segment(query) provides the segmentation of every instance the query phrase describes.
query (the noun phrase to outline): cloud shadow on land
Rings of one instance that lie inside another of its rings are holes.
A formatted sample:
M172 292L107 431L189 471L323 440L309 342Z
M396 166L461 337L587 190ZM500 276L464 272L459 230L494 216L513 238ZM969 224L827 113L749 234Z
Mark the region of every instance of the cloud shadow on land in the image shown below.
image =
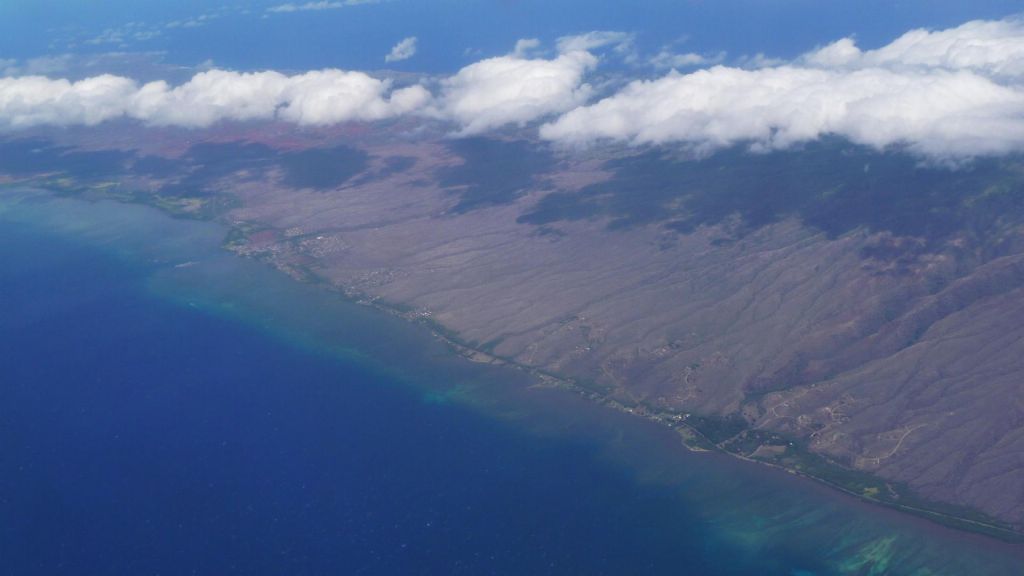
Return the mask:
M228 142L226 143L202 143L194 145L178 160L178 173L184 173L183 177L162 187L159 194L170 196L208 196L214 193L211 187L218 180L244 170L252 177L262 176L279 154L267 145L257 143Z
M50 172L65 174L77 178L103 178L122 173L134 155L130 153L118 150L86 151L56 145L49 141L38 139L20 139L0 143L0 172L22 176L26 175Z
M342 145L325 149L311 149L284 154L280 158L280 164L285 172L284 183L289 186L299 188L329 189L338 187L367 168L369 156L365 151L347 146Z
M325 149L317 148L291 152L280 152L264 144L257 143L229 142L225 143L204 143L193 146L177 163L177 170L186 173L184 177L164 187L160 193L167 195L210 195L210 188L217 180L246 170L250 177L262 177L270 168L279 167L283 172L283 184L297 188L332 189L338 187L366 169L370 156L362 150L342 145ZM139 161L153 162L153 167L166 173L169 167L166 162L154 162L148 158Z
M792 215L834 237L859 227L939 241L962 231L980 230L1000 217L1024 220L1024 163L1020 157L977 159L957 169L921 164L919 158L894 150L879 152L835 137L794 149L757 154L740 145L703 159L681 159L662 148L607 162L606 168L615 173L610 180L584 187L577 192L560 191L548 195L518 221L536 225L581 219L608 218L611 230L654 224L686 234L699 226L720 224L737 215L742 223L736 234L741 235Z
M0 143L0 172L18 175L53 173L81 180L94 180L118 177L130 173L148 176L167 181L158 192L166 196L207 196L214 193L213 187L219 179L246 172L248 177L265 177L269 169L278 168L283 172L282 182L289 187L324 190L337 188L361 174L370 179L389 175L412 167L412 158L385 158L383 171L365 175L371 157L363 150L343 145L332 147L283 152L261 143L234 142L218 143L202 143L194 145L180 158L168 158L157 156L137 156L134 152L121 150L84 151L56 145L43 139L20 139Z
M448 145L450 150L464 160L463 165L441 168L436 175L440 184L452 190L460 199L453 209L457 214L488 206L512 203L527 190L536 187L539 181L538 176L551 171L557 165L554 156L546 146L522 140L508 141L479 137L474 137L451 141Z

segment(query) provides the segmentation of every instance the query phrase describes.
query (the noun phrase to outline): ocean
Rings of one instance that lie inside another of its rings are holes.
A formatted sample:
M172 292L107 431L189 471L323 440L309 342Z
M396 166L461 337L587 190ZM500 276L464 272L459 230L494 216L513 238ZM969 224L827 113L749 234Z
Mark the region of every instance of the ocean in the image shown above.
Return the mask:
M392 69L409 73L450 74L477 60L510 53L518 39L537 38L550 53L560 36L607 30L633 33L637 56L644 61L664 49L680 53L697 53L735 63L757 54L787 59L852 34L863 48L878 48L913 28L946 29L974 19L1001 19L1021 12L1020 0L863 0L856 2L733 0L718 2L651 0L635 3L596 3L585 0L414 0L361 2L326 10L271 11L274 6L317 4L301 0L253 0L218 4L205 0L106 0L6 0L0 3L0 59L16 59L36 72L60 76L133 71L96 64L104 58L142 56L168 64L192 67L210 63L228 69L300 71L331 67L362 70ZM403 62L385 62L384 57L399 40L417 36L419 48L415 56ZM64 70L66 54L84 55L85 70ZM611 55L601 64L604 71L636 66ZM666 72L640 68L641 75Z
M56 197L42 191L0 189L0 571L4 574L277 574L692 574L696 575L953 574L1017 574L1024 561L1021 547L942 527L838 494L813 482L716 454L690 454L665 427L597 406L566 391L540 387L519 370L471 363L457 356L423 328L347 301L325 288L296 282L264 265L229 254L220 247L226 231L216 224L175 219L145 206Z

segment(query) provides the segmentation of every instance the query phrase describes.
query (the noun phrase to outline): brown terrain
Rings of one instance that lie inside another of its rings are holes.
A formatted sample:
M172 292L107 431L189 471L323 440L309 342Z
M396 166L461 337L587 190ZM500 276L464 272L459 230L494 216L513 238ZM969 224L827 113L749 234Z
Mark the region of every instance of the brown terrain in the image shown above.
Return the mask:
M2 142L8 152L31 148L55 160L0 162L0 179L79 193L98 193L151 203L181 215L217 218L235 228L227 246L242 255L261 258L301 279L328 282L351 296L429 322L440 332L482 354L552 374L605 402L681 424L723 449L818 476L865 497L923 507L1024 529L1024 171L1019 159L984 160L967 167L925 166L917 159L829 142L808 149L757 155L738 149L702 159L619 149L560 151L517 139L456 141L392 126L373 134L354 129L298 133L279 127L239 127L230 133L142 130L116 125L99 137L70 132L36 134ZM101 150L93 141L117 142L119 151Z

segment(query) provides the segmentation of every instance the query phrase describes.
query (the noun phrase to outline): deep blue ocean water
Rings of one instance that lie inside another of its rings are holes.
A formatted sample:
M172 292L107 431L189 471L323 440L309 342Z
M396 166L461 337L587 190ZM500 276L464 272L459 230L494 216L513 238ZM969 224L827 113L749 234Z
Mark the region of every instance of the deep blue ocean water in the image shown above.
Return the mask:
M350 363L295 349L243 325L158 299L145 291L147 267L27 226L7 225L0 229L0 496L0 556L5 574L455 574L630 573L635 569L666 572L684 564L707 574L716 572L692 526L680 521L667 493L637 490L624 475L597 464L586 449L568 444L534 442L450 404L426 403L418 395Z
M699 566L700 551L686 523L677 522L664 494L634 490L626 478L595 465L584 449L530 442L451 405L427 404L409 390L385 382L356 366L285 346L240 324L161 301L144 293L140 271L101 252L27 228L7 226L0 230L0 436L3 446L0 462L0 552L5 574L427 574L528 574L573 572L623 574L635 567Z
M687 454L668 431L563 393L529 389L523 375L459 360L424 332L219 250L223 229L164 217L154 210L105 202L93 204L30 194L6 203L0 196L0 574L731 574L1015 574L1020 550L847 499L813 483L723 457Z
M171 63L192 66L210 60L222 67L251 70L267 68L301 70L334 67L371 70L386 67L415 72L448 73L479 59L508 53L519 38L538 38L550 49L557 37L597 30L614 30L635 33L640 58L650 58L665 46L680 52L696 52L711 55L726 51L729 61L759 53L776 58L789 58L843 37L855 35L862 46L873 48L888 43L911 28L949 28L973 19L998 19L1020 13L1024 8L1018 0L859 0L855 2L824 2L813 0L644 0L640 2L595 2L587 0L384 0L335 9L276 13L267 9L283 4L305 5L309 0L254 0L233 2L134 0L5 0L0 3L0 59L119 52L152 52ZM408 36L419 37L419 50L412 59L385 64L384 57L395 43ZM194 25L168 27L186 21ZM615 67L613 58L603 66Z

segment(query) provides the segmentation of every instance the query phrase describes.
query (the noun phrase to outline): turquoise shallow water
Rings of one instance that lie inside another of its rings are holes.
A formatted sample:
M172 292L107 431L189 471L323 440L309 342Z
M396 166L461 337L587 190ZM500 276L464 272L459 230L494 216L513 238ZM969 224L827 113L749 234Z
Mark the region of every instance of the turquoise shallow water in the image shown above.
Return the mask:
M215 224L172 219L150 208L106 202L88 202L8 189L0 194L0 439L5 448L0 463L0 559L16 573L393 574L1019 574L1024 556L1020 547L948 529L843 496L812 482L719 455L688 453L668 429L596 406L563 391L538 388L521 372L464 362L421 328L345 301L324 289L297 283L261 264L236 257L219 248L225 231Z

